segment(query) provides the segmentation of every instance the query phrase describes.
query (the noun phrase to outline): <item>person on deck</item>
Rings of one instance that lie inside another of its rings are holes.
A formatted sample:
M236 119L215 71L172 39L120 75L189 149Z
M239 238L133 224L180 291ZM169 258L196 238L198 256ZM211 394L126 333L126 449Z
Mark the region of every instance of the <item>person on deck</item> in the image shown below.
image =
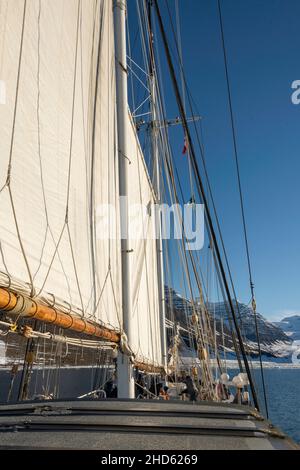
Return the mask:
M168 387L166 386L162 386L160 389L159 394L160 398L164 399L165 400L169 400L170 398L169 394L168 393Z
M187 376L184 382L186 385L186 392L189 397L189 400L192 401L196 401L198 393L198 391L194 382L194 381L191 376Z
M107 381L104 387L104 391L105 391L107 399L108 398L117 398L117 386L112 379L108 381Z
M241 405L242 403L242 393L241 388L238 387L232 403L234 404L238 404Z
M144 379L140 373L136 382L135 390L135 394L137 398L145 398L147 394L145 389L146 385Z

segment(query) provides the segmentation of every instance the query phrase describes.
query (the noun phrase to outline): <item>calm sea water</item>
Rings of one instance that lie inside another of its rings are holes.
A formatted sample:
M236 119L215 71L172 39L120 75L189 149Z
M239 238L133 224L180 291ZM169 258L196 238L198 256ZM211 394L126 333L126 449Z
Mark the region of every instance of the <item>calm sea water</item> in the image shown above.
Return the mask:
M269 413L269 419L283 431L291 437L297 442L300 443L300 368L298 369L264 369L264 373L266 385ZM256 369L254 371L254 377L258 391L261 403L263 404L263 400L260 370ZM230 372L230 376L233 371Z

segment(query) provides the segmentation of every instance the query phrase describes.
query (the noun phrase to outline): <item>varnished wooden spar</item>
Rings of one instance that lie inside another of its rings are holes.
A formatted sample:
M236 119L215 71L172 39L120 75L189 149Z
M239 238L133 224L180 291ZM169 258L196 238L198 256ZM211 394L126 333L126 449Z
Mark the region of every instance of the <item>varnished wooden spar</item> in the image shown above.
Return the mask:
M166 372L162 366L154 365L137 361L133 361L135 367L137 368L141 371L148 373L155 373L165 375Z
M113 342L119 343L120 339L120 335L114 331L90 321L71 313L66 313L55 308L43 305L34 300L27 298L26 306L20 315L24 317L35 319L47 323L54 324L62 328L67 329ZM17 294L5 288L0 288L0 310L9 312L16 308L18 299Z
M85 319L71 313L66 313L55 308L41 304L34 300L26 296L26 307L19 316L35 319L47 323L54 324L62 328L67 329L113 342L118 343L120 342L120 334L103 326L100 326L91 321ZM0 310L17 315L19 315L17 311L13 312L11 311L16 308L18 300L18 295L6 288L0 288ZM162 366L154 365L137 361L133 361L134 366L142 371L150 373L160 373L164 374L164 370Z

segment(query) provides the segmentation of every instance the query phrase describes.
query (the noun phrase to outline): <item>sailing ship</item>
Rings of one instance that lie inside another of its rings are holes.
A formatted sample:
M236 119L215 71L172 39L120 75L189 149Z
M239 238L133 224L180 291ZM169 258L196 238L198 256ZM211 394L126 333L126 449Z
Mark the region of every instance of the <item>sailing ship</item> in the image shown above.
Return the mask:
M177 77L158 0L138 0L135 25L143 59L139 64L131 53L132 30L126 17L126 0L0 0L0 78L1 82L0 197L0 328L6 350L12 347L6 402L0 406L0 446L80 448L130 448L201 448L213 447L293 448L293 444L258 413L259 404L216 230L209 208L209 200L197 161L191 128L200 118L194 115L188 117ZM198 251L188 250L187 228L179 214L180 236L169 246L163 235L161 213L154 210L161 203L179 204L183 198L170 144L170 128L174 125L181 127L192 196L190 205L200 202L205 205L206 232L210 242L206 261L214 267L215 282L227 302L230 333L241 372L230 383L227 375L224 339L219 341L202 276ZM181 323L175 317L175 307L164 298L172 276L172 258L176 255L185 287L188 291L191 308ZM69 394L75 401L63 401L58 383L67 371L75 376L83 364L93 379L84 381L85 393L80 396ZM173 119L166 115L158 47L164 51L180 116ZM194 406L179 399L182 375L190 375L200 394ZM241 392L238 405L228 404L228 396L222 392L230 386ZM92 436L72 443L72 431L82 431L81 424ZM156 392L164 383L173 399L168 403ZM118 400L110 401L107 384L113 384ZM176 41L181 73L184 83L180 43ZM65 445L56 434L60 425L64 428ZM252 408L242 405L242 392L252 404ZM189 362L184 363L183 350L191 352ZM40 429L47 430L42 437L35 438ZM78 423L77 414L82 414L83 422Z

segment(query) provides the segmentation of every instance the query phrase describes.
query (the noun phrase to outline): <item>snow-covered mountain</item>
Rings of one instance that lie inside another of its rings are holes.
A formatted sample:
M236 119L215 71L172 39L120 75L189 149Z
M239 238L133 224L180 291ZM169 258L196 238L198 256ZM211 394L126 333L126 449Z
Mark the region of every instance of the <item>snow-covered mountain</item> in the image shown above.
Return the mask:
M171 287L165 286L165 297L167 308L169 314L168 316L172 321L173 319L177 322L179 322L185 326L187 322L187 318L192 315L193 309L192 303L187 299L182 296L178 293Z
M261 314L257 312L257 322L261 346L262 354L267 357L288 358L291 356L291 350L292 340L280 327L269 321ZM246 339L248 351L249 349L252 355L256 356L258 353L257 337L255 323L255 319L252 308L242 303L233 301L236 314L243 337ZM229 312L230 312L227 302L220 302L218 303L211 303L207 306L211 314L217 318L223 318L228 327L230 328Z
M283 318L280 322L274 322L275 325L283 330L288 337L292 340L300 340L300 315L294 315L287 317Z
M256 342L257 338L255 324L255 318L251 307L239 302L235 303L233 299L233 304L235 308L236 315L240 325L242 332L249 341ZM291 342L288 337L280 327L266 320L263 315L257 312L257 321L260 339L261 342L266 344L275 342L276 341L284 341ZM208 309L212 315L218 318L223 317L224 321L229 325L229 307L227 302L220 302L218 303L212 303L208 304Z
M292 351L291 348L293 339L283 331L281 325L272 323L266 320L262 314L257 313L257 319L262 353L265 358L277 358L280 360L290 360ZM247 348L253 357L258 356L258 350L255 323L255 319L251 307L239 302L234 303L236 314L243 337L247 344ZM166 288L165 295L167 306L167 315L171 319L171 317L185 326L188 318L192 311L192 303L183 297L171 288ZM221 319L223 320L225 339L225 344L227 348L233 351L233 346L230 333L231 329L230 312L227 302L207 303L207 310L210 312L211 322L216 321L216 327L219 338L221 334ZM300 332L300 316L299 318L299 334Z

